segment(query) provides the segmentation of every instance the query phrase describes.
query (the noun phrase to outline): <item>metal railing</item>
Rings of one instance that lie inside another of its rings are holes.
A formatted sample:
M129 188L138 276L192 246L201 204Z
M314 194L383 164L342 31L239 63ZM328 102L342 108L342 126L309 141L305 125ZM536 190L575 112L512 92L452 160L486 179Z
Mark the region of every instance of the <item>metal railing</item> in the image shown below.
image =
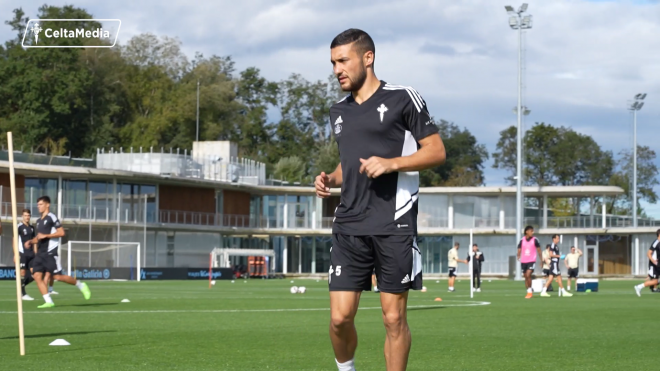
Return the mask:
M181 155L178 150L174 153L154 152L125 153L112 151L108 154L100 150L97 153L97 168L128 171L140 173L156 174L166 176L172 176L188 178L212 180L226 182L259 185L266 185L266 167L264 163L237 157L223 158L216 156L193 156L186 151Z
M314 219L314 213L309 213L303 217L292 213L286 219L284 215L277 217L269 217L261 215L235 215L172 210L147 210L145 215L144 204L121 204L121 210L110 206L64 205L51 205L51 212L61 215L63 220L72 220L84 222L98 222L132 224L154 223L165 224L209 226L239 228L280 229L332 229L334 217L322 217ZM602 217L578 216L569 216L565 217L548 217L548 228L568 229L573 228L602 228ZM500 218L481 218L473 217L471 223L464 220L454 225L454 229L500 229ZM448 228L448 218L432 217L419 217L418 222L418 230ZM632 227L632 219L624 216L606 216L606 228L618 228ZM34 220L39 216L36 204L32 203L18 203L16 210L20 213L23 208L30 209ZM0 207L0 218L11 218L11 202L1 202ZM644 218L638 220L639 227L660 227L660 220ZM542 221L535 217L525 217L524 224L539 227ZM505 217L504 222L505 229L512 229L515 225L515 217Z

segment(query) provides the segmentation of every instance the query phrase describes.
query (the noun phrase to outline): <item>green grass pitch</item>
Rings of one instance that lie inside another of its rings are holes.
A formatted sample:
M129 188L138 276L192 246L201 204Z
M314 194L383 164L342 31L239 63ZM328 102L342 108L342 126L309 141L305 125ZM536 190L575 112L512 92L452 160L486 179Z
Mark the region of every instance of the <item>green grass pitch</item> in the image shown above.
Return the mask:
M220 281L210 290L206 281L99 282L89 281L93 299L86 302L76 288L59 283L55 288L61 294L54 297L57 307L51 310L35 309L42 301L33 283L27 292L39 300L24 303L27 356L19 357L14 281L3 281L0 286L0 370L337 370L328 336L329 314L327 284L322 280L296 280L294 284L307 286L307 294L289 294L290 280L238 280L234 283ZM646 289L640 299L634 294L633 281L601 281L600 293L576 294L573 298L539 298L525 300L522 282L502 281L484 282L482 291L470 300L467 280L457 283L457 293L447 294L445 281L427 280L428 293L411 292L409 319L413 340L408 370L655 370L658 363L660 294L652 294ZM358 370L384 370L382 351L385 336L379 309L378 293L364 292L356 323L360 340L355 363ZM47 345L57 338L67 339L72 346L56 347ZM442 297L443 302L434 302L434 297ZM131 303L119 303L128 298Z

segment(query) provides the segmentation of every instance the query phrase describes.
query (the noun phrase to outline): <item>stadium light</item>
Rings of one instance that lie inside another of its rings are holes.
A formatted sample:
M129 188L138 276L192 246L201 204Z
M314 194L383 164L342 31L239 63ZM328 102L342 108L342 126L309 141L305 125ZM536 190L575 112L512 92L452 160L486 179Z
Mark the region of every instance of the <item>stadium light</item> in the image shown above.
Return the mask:
M523 139L522 116L531 113L527 108L523 109L522 100L522 72L523 68L522 63L522 54L523 50L522 45L522 31L528 29L532 29L532 19L531 15L524 15L528 7L528 3L523 3L517 12L510 5L504 6L509 16L509 26L513 29L518 31L518 104L515 111L517 115L517 146L516 195L516 223L515 227L516 233L516 243L522 238L523 206L523 201L522 186L523 182L522 175L522 137ZM516 280L521 280L521 269L520 264L516 264Z
M645 93L640 93L634 96L634 102L627 108L633 112L633 179L632 196L633 200L632 203L632 208L633 228L636 228L638 225L637 212L637 118L637 111L641 110L644 104L643 100L644 100L647 94Z
M522 109L523 115L528 116L531 112L532 111L525 106L523 106ZM519 108L515 107L512 109L513 113L517 114Z

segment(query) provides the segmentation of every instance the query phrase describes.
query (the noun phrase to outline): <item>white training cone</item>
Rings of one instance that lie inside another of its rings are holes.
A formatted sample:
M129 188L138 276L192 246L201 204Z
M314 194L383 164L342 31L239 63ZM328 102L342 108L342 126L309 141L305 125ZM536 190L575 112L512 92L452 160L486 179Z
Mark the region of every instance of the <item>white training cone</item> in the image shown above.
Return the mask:
M123 303L128 303L131 301L128 299L124 299L120 302Z
M48 345L52 346L66 346L70 345L70 343L63 339L57 339L55 340Z

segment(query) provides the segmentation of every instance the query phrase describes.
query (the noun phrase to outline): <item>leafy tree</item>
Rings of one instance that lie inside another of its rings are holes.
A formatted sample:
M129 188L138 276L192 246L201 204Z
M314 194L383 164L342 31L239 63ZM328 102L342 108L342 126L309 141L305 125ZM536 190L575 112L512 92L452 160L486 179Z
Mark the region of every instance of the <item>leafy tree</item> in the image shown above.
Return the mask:
M637 151L637 191L638 205L637 209L640 216L644 214L643 208L639 205L639 201L643 200L649 203L655 204L658 200L658 196L654 188L660 184L658 180L658 169L655 164L656 154L654 150L647 146L638 146ZM632 208L632 181L633 159L632 151L628 150L622 150L617 164L617 168L610 180L609 184L621 187L625 191L623 195L612 198L608 206L609 213L616 214L629 214Z
M307 172L307 163L298 156L292 156L290 157L283 157L276 163L274 174L276 178L290 182L296 182L307 183L309 179L306 174Z
M483 170L483 163L489 156L487 151L485 145L477 143L476 137L467 129L461 130L456 124L441 120L436 123L445 147L447 158L445 164L437 168L425 170L420 173L420 186L438 186L442 185L449 186L455 185L476 186L483 185L484 181Z

